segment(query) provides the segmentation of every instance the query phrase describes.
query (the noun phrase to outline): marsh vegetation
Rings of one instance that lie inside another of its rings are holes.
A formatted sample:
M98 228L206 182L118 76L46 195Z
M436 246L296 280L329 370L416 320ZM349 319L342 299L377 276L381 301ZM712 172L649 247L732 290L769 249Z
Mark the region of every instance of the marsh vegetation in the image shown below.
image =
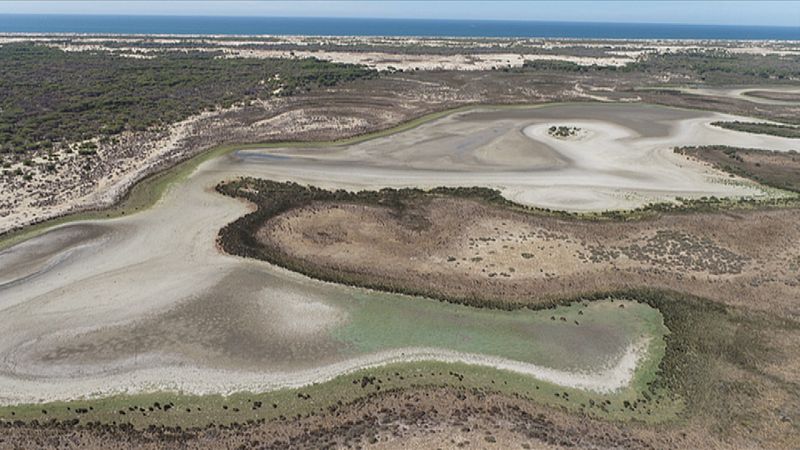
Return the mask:
M718 122L712 122L712 125L732 130L751 133L764 134L792 138L800 138L800 127L798 126L758 122L742 122L738 121L726 122Z
M743 148L724 146L701 146L699 147L685 147L675 148L676 152L701 160L721 170L744 177L775 188L795 192L800 192L800 155L797 151L779 152L761 149Z

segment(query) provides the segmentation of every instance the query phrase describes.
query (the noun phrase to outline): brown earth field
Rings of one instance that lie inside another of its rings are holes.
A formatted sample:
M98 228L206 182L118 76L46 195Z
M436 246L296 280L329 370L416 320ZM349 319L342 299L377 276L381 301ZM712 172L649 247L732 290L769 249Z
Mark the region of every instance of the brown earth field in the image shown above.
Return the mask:
M432 197L406 207L401 213L386 207L318 202L269 220L258 232L258 241L296 259L302 265L342 273L365 284L385 283L386 287L414 286L422 293L469 302L473 298L530 303L563 296L565 292L594 292L628 288L637 284L681 290L727 303L757 308L777 308L796 317L799 312L794 300L800 281L798 268L800 229L796 228L800 215L794 209L723 216L715 214L661 217L655 220L621 223L585 223L512 213L470 200Z
M798 319L800 310L795 300L800 290L800 210L795 208L747 209L719 212L660 214L644 220L587 220L534 213L495 204L483 189L394 190L348 195L246 178L220 188L224 192L257 201L261 212L281 208L275 216L252 214L259 224L232 224L221 233L221 245L230 252L260 257L321 279L478 305L546 306L564 297L645 286L684 292L729 305L776 312ZM233 236L252 225L255 240L237 240ZM288 207L276 191L287 187L295 191Z

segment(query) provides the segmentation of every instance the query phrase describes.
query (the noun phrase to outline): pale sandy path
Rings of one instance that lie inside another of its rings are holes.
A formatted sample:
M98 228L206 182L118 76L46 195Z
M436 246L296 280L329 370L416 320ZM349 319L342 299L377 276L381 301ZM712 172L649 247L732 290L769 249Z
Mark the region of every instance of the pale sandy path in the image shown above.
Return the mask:
M189 179L171 188L154 208L123 218L65 226L97 226L104 230L62 247L48 234L0 253L0 359L0 386L4 403L41 398L68 398L112 392L167 387L202 392L221 392L277 386L330 378L340 371L383 362L387 355L364 355L342 361L329 361L320 370L301 373L228 371L222 375L204 367L202 360L184 361L160 354L140 355L153 368L100 376L88 375L34 359L37 349L51 348L67 336L120 326L164 313L212 291L228 275L246 270L262 271L301 294L308 284L320 284L258 261L248 261L220 253L213 243L220 228L248 211L247 205L214 193L213 186L223 180L245 175L312 183L330 188L377 188L388 186L482 185L499 188L510 198L525 203L579 210L634 206L648 200L701 195L761 195L759 190L745 183L730 184L728 177L672 153L672 145L728 144L787 150L796 145L792 140L717 129L708 125L722 116L644 106L568 105L513 112L487 123L494 113L459 114L395 136L331 150L280 149L262 153L278 154L288 159L265 158L249 152L204 162ZM566 385L601 390L627 383L628 372L569 374L497 359L487 355L460 355L437 349L435 358L506 367ZM545 130L549 124L579 124L588 134L582 141L562 141L548 136ZM251 295L257 286L241 285L234 288L244 296ZM409 355L427 351L407 349Z
M740 87L736 88L724 87L716 88L712 87L694 88L678 88L674 90L692 94L716 97L724 97L747 101L753 103L768 105L800 105L800 101L786 100L777 100L748 95L748 93L757 91L783 93L800 94L800 86L775 86L759 87ZM750 119L747 121L757 121L764 122L764 120L754 119Z
M121 394L131 394L164 390L196 395L222 394L227 395L238 392L262 392L286 388L297 388L327 381L341 375L388 364L423 361L435 361L485 366L530 376L546 382L601 393L609 393L625 387L632 381L638 363L646 354L648 341L644 339L631 344L602 370L589 372L564 371L522 362L479 354L457 352L433 348L403 348L375 353L308 370L261 372L218 370L186 365L138 370L106 376L40 380L36 379L0 376L0 404L34 403L77 399L89 399ZM152 355L150 363L159 365L158 355Z

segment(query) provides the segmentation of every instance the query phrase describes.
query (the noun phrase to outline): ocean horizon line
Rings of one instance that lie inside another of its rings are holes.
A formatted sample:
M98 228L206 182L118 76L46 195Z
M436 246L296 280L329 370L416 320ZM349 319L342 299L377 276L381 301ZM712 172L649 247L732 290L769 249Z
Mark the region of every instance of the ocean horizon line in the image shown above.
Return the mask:
M427 37L498 38L630 39L721 40L771 40L794 41L800 40L800 26L704 24L566 21L513 20L507 19L456 19L366 18L274 16L175 15L67 14L34 14L0 13L0 33L52 33L144 35L199 35L254 36L263 35Z
M703 27L716 27L739 28L746 27L769 28L800 29L800 26L756 24L724 24L702 23L666 22L601 21L582 21L519 19L467 19L461 18L451 19L401 17L394 18L382 17L318 16L265 16L193 14L118 14L96 13L0 13L0 16L25 16L98 17L124 17L147 18L209 18L232 19L264 19L287 20L341 20L364 21L411 21L434 22L502 22L546 24L578 24L627 25L653 25Z

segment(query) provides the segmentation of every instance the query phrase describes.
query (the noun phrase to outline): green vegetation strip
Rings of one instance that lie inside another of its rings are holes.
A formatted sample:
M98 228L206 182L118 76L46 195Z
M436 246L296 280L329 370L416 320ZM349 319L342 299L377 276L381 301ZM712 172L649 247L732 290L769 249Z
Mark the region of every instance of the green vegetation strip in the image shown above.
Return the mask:
M722 50L697 49L665 53L651 54L623 66L583 65L567 61L554 61L541 60L525 61L522 68L506 70L513 71L538 71L546 73L560 72L575 73L606 73L622 75L626 73L648 75L659 78L665 73L671 74L672 78L682 80L686 83L695 83L709 85L723 85L762 84L769 79L770 84L791 83L800 78L800 55L788 55L784 56L737 54Z
M211 424L224 425L251 421L293 418L298 416L333 411L342 405L382 392L421 387L447 387L522 396L542 404L565 408L574 412L582 412L594 417L623 421L633 419L646 422L663 422L675 419L683 404L679 401L645 391L627 390L623 393L606 395L566 388L535 380L527 376L480 366L425 361L420 362L393 364L340 376L331 381L302 388L260 393L241 392L228 396L212 395L196 396L165 392L116 396L98 399L0 407L0 421L46 422L59 421L99 422L109 424L130 424L137 428L145 428L150 425L201 427Z
M797 126L759 122L722 121L712 122L712 125L726 129L751 133L771 135L782 137L800 139L800 126Z

